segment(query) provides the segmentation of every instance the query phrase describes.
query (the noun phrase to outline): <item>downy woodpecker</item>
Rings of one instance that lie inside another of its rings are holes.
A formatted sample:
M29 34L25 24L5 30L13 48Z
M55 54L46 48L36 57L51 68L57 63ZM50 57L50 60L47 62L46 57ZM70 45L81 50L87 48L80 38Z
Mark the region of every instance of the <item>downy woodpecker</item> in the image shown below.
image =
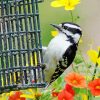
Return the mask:
M75 57L77 49L78 44L81 36L82 36L82 32L80 26L76 24L69 22L65 22L58 25L52 24L51 24L56 30L57 28L58 34L58 35L51 40L48 46L44 55L44 62L46 66L46 68L44 70L45 78L47 83L48 82L50 84L58 78L66 69L67 68L68 68L73 61Z

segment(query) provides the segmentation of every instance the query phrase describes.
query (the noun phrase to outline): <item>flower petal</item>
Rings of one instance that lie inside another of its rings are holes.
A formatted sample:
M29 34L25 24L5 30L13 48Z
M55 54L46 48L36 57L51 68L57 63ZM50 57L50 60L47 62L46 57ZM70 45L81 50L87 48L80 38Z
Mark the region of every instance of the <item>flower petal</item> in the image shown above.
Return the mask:
M58 95L58 100L74 100L73 95L69 93L69 92L64 89L64 90L61 91Z
M51 35L54 37L58 35L58 32L56 31L51 31Z
M33 95L23 94L19 97L22 97L30 99L35 99L35 95Z
M90 59L93 63L96 63L97 61L98 56L98 52L94 50L88 50L87 53Z
M64 6L64 3L56 0L56 1L51 2L51 6L54 7L60 7Z
M75 6L66 5L65 8L65 10L74 10L75 8Z
M65 77L65 80L69 85L80 88L85 88L86 87L86 83L85 78L84 76L74 72L70 73Z
M67 91L74 96L75 95L75 91L73 89L71 85L67 84L65 86L65 90Z
M80 3L80 0L68 0L70 1L70 5L76 6L77 5Z
M82 95L82 100L88 100L88 95L84 94L80 94Z
M88 83L88 87L90 90L92 94L92 95L96 96L100 96L100 78L98 79L94 79L96 80L91 81Z

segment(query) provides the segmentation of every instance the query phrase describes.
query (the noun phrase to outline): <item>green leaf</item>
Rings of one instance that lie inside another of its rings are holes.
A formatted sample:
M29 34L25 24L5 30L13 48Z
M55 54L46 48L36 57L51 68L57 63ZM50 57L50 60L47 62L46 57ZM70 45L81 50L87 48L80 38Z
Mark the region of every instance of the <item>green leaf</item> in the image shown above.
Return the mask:
M74 97L74 100L82 100L82 97L79 95L78 95Z
M82 55L77 54L74 60L75 63L78 64L83 62L83 60L81 56Z
M80 93L85 94L87 94L88 90L87 92L87 89L80 89Z
M74 88L76 94L79 94L80 92L80 88Z
M60 76L57 80L58 85L59 84L63 81L61 80L65 80L61 77Z
M48 91L44 93L43 93L41 97L40 96L39 100L52 100L51 93L52 92Z

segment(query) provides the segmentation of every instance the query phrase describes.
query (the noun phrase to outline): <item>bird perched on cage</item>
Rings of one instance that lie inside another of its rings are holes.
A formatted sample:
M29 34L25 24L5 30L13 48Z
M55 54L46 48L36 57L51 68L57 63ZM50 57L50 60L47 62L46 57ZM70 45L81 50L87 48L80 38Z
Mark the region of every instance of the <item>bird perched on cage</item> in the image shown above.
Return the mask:
M48 82L50 84L56 80L70 65L73 61L75 57L79 41L82 35L82 32L80 26L74 23L69 22L65 22L58 25L52 24L51 25L58 31L58 35L51 40L47 48L47 50L45 47L44 62L46 66L46 68L44 70L45 78L46 82Z

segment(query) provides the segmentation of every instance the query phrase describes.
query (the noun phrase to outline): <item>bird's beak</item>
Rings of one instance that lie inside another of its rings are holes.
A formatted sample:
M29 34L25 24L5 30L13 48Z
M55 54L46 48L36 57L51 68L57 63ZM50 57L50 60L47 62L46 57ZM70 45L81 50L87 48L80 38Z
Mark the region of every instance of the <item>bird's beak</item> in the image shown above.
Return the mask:
M51 25L55 28L59 30L60 31L61 31L61 27L59 25L53 24L49 24Z

